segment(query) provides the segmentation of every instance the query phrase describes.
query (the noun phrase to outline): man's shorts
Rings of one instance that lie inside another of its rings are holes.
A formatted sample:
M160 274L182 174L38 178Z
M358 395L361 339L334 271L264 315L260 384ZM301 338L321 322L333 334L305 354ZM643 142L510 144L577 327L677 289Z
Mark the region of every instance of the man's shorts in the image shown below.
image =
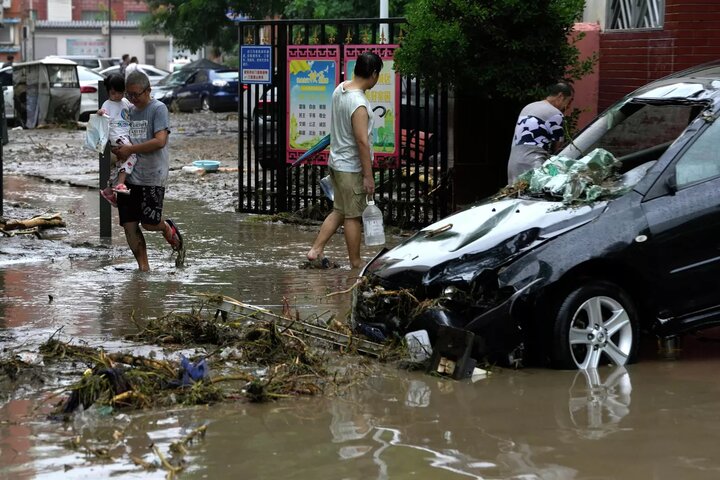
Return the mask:
M331 169L330 174L333 185L334 195L334 203L333 208L340 213L346 218L354 218L361 217L364 210L367 204L365 191L363 187L363 178L361 172L342 172Z
M155 186L141 186L125 183L130 190L130 194L117 194L117 204L120 222L120 225L130 222L139 222L144 224L155 225L159 224L162 218L162 213L165 187Z

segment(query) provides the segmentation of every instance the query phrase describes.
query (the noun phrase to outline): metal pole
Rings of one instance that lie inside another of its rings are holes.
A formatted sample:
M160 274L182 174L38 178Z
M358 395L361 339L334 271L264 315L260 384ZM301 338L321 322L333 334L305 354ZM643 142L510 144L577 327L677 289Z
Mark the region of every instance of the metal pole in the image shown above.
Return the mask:
M100 222L99 229L101 238L111 238L111 223L112 217L110 204L100 195L98 195L100 206ZM108 184L111 165L110 150L109 141L103 154L99 154L99 189L105 188ZM98 107L100 108L104 102L108 99L108 94L103 81L98 81Z
M388 24L380 24L380 30L379 39L378 43L387 44L389 40L388 35ZM388 0L380 0L379 18L383 19L384 18L388 18L389 9L388 8Z
M112 29L111 25L112 19L112 15L111 0L108 0L108 57L112 57Z

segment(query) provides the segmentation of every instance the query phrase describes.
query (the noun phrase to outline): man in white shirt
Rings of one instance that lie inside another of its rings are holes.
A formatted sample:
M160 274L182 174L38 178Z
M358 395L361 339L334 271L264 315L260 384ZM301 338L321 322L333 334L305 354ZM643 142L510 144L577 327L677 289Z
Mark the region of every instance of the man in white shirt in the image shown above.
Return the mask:
M309 262L324 261L324 247L338 228L343 224L349 259L352 268L362 267L360 252L361 234L361 217L366 204L366 195L374 194L375 186L372 169L373 157L371 135L374 119L371 106L365 95L365 91L373 88L377 83L383 64L382 60L376 53L366 52L357 57L352 80L343 82L335 89L332 99L331 139L329 164L331 177L334 189L334 200L333 211L325 218L318 235L307 255Z

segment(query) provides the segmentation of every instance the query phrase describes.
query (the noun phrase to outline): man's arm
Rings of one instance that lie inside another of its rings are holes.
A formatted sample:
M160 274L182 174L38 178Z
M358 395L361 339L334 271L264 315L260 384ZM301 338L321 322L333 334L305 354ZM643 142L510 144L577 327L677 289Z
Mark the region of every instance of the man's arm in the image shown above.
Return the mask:
M144 142L136 144L119 146L113 149L113 153L122 161L126 160L131 154L138 154L149 153L163 148L167 143L169 133L166 128L155 133L153 138Z
M357 108L353 113L351 119L354 137L358 147L360 160L362 169L363 183L364 190L368 194L374 194L375 186L372 170L372 159L370 153L370 148L368 132L368 122L369 120L367 108L363 106Z

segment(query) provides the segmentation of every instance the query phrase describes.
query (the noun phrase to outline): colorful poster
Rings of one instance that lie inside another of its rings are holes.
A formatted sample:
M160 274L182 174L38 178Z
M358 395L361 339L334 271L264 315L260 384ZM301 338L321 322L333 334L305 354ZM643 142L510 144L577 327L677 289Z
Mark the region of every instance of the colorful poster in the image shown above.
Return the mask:
M396 168L399 164L399 132L400 88L401 84L400 76L395 72L393 58L394 52L398 45L345 45L344 50L345 79L351 80L357 57L367 51L371 51L379 55L383 61L383 67L377 85L365 93L373 108L374 112L373 145L375 167Z
M287 153L287 162L292 163L330 132L330 120L332 101L332 94L339 81L339 46L301 46L288 46L288 81L287 130L288 134ZM325 149L308 161L319 166L327 164L329 150Z

